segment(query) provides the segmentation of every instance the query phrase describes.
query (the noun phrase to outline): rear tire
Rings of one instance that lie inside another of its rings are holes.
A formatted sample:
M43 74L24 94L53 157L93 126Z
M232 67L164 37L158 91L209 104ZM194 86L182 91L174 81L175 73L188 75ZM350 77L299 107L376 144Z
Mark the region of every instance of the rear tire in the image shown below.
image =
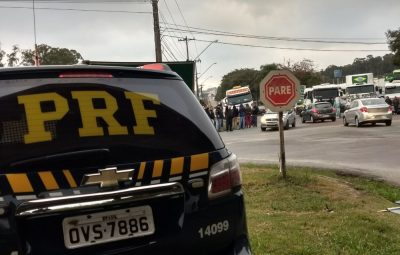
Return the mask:
M287 120L287 122L285 124L284 129L287 130L289 129L289 120Z
M389 121L387 121L385 122L386 126L391 126L392 122L390 119Z
M261 128L262 133L263 132L266 131L266 128Z
M333 123L334 122L336 121L336 118L333 118L331 119Z
M346 119L347 118L343 117L343 124L344 126L348 126L349 124Z
M362 124L360 123L357 117L355 119L355 123L356 127L361 127Z

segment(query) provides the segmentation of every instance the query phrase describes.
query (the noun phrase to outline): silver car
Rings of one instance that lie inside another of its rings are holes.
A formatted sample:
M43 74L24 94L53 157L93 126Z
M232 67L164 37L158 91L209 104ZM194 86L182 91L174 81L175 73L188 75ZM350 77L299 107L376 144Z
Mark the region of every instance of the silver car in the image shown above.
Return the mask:
M261 117L260 121L261 125L261 131L266 131L267 128L276 129L280 128L279 127L279 120L278 122L279 114L276 112L272 112L272 111L268 109L265 114ZM283 118L284 128L289 130L289 126L295 127L296 125L296 115L295 111L291 110L287 112L283 112Z
M392 122L392 108L387 104L383 98L366 98L362 99L353 100L348 108L349 109L344 112L343 121L344 126L348 126L350 123L354 124L358 127L366 123L371 123L373 126L377 123L384 123L388 126L390 126Z

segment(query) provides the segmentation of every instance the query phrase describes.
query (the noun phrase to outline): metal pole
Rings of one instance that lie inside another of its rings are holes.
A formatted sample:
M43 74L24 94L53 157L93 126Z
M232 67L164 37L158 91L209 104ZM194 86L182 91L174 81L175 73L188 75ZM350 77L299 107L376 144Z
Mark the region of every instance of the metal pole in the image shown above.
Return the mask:
M186 45L187 59L186 61L189 61L189 54L188 41L193 40L195 39L188 39L187 36L186 37L182 39L178 39L178 41L185 41Z
M189 54L188 43L188 39L186 35L185 39L186 43L187 59L186 61L189 61Z
M158 0L152 0L153 14L154 30L155 48L156 58L156 62L162 62L161 44L160 29L159 23L158 8Z
M286 178L286 162L285 155L284 138L284 134L283 117L283 113L281 110L279 113L279 126L280 144L280 171L282 174L282 176L285 180Z
M198 100L199 98L199 92L198 79L197 66L197 62L193 62L195 63L195 71L196 85L196 93Z
M37 40L36 27L36 23L35 6L35 0L33 0L32 3L33 7L33 11L34 33L35 49L35 65L38 66L39 66L39 56L37 44Z

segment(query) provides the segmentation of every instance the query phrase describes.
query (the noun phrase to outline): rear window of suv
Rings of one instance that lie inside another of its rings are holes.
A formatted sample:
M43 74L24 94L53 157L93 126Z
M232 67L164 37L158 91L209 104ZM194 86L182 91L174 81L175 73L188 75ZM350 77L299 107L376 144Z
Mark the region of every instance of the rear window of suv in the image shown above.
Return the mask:
M212 151L225 147L204 111L200 106L193 94L180 79L120 78L51 78L49 79L26 79L0 80L0 166L11 167L17 163L28 159L83 150L98 150L102 153L91 155L84 160L103 160L106 156L108 164L149 160L156 158L169 158ZM73 164L72 160L62 164Z
M332 107L330 103L318 103L320 104L315 104L315 107L319 109L330 108Z

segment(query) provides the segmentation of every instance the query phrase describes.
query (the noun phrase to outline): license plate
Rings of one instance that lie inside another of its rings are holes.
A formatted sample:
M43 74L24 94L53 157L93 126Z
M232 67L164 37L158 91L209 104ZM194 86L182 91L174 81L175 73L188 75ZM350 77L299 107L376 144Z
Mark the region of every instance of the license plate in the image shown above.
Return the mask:
M152 210L150 206L140 206L142 207L137 207L110 211L83 215L65 218L62 223L65 246L69 249L78 248L103 243L149 235L153 234L155 231Z

